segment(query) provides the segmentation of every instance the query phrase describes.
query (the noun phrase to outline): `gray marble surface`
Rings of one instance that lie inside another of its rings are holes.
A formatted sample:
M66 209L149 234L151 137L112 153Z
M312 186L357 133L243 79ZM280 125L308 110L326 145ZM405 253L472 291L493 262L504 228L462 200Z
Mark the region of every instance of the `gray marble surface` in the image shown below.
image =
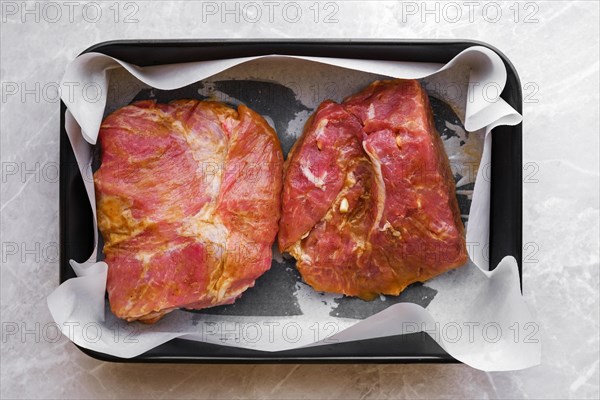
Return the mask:
M369 2L274 2L237 3L160 1L102 2L1 2L0 71L2 83L0 122L2 178L1 201L1 235L2 255L0 305L2 326L0 391L2 398L484 398L599 398L599 92L599 9L597 1L559 1L475 3ZM59 119L56 89L67 63L88 46L106 40L133 38L221 38L366 38L473 39L488 42L501 50L511 59L520 74L526 101L524 105L524 214L523 241L528 262L524 266L524 295L540 321L543 354L541 366L518 372L486 373L460 365L123 365L105 363L89 358L52 330L45 298L57 285Z

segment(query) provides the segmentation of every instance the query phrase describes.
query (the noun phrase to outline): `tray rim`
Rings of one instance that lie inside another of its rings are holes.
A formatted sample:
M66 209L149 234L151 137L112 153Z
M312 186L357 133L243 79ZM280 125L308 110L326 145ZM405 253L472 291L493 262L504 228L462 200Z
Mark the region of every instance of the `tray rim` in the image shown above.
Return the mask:
M185 38L181 39L120 39L104 41L91 45L77 56L92 52L96 52L110 46L156 46L175 45L189 47L201 45L286 45L331 46L384 45L400 45L405 46L416 45L439 46L457 45L466 48L473 46L482 46L495 52L503 61L507 70L507 82L501 95L504 99L509 89L515 97L512 105L521 115L523 106L522 87L517 70L508 57L494 46L482 41L467 39L405 39L337 38L291 39L276 38L262 39L230 39L224 38L202 39ZM243 364L304 363L308 364L353 363L461 363L447 354L443 356L354 356L288 357L264 352L266 357L229 357L209 356L205 357L159 356L145 359L144 354L129 359L117 357L87 349L75 344L84 354L101 361L127 363L194 363ZM517 227L515 240L520 244L513 255L517 259L521 289L523 291L522 272L522 132L523 122L514 126L502 126L494 128L492 132L515 129L514 137L517 142L518 151L515 155L519 165L512 165L512 180L520 183L513 186L517 189L511 198L514 202L514 222ZM60 250L59 273L59 285L69 279L65 277L64 231L65 199L63 174L61 168L59 196ZM60 100L60 162L63 163L63 147L66 105ZM493 196L490 192L490 227L494 218ZM494 239L490 228L490 252L493 251L491 244ZM423 332L404 336L425 336ZM492 166L494 158L494 144L492 144ZM67 270L71 268L66 260ZM495 176L492 169L492 182ZM489 189L493 192L493 183ZM366 341L347 342L357 343ZM178 341L184 339L172 339Z

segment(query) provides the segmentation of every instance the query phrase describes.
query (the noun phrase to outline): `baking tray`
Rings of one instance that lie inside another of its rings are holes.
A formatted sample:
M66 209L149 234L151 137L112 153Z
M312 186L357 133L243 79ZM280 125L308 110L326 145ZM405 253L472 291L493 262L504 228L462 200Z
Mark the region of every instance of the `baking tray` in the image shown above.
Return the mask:
M98 52L141 66L267 55L271 54L419 62L446 63L466 48L476 45L486 47L496 52L504 62L507 72L507 81L501 97L522 114L522 93L519 77L513 65L500 51L485 43L475 41L381 40L372 41L368 40L120 40L100 43L89 48L82 53ZM178 339L174 339L130 360L116 357L78 347L89 356L105 361L134 362L221 363L284 363L335 362L449 363L458 361L449 355L425 332L277 352L264 352ZM494 127L492 139L491 176L490 233L489 257L491 266L497 265L507 254L516 258L522 279L522 125ZM85 261L92 252L94 235L91 209L65 128L65 104L61 101L60 164L60 283L76 276L68 260Z

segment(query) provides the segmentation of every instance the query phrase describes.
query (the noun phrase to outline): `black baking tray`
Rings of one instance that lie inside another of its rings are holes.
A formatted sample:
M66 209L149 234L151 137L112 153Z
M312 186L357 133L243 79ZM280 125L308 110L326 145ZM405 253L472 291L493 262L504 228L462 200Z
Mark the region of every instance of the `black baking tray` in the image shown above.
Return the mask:
M271 54L419 62L446 63L463 50L474 45L487 47L496 52L504 62L507 72L507 83L500 97L522 114L522 94L520 81L514 66L500 51L485 43L475 41L411 40L187 40L122 40L99 43L81 53L98 52L141 66L267 55ZM450 363L458 361L449 355L426 333L416 333L400 337L389 337L277 352L263 352L178 339L174 339L132 359L124 359L81 348L89 356L105 361L134 362L221 363L319 363L334 362ZM489 257L491 266L497 265L502 258L509 255L516 259L522 278L522 124L494 128L492 139L490 227ZM91 209L65 128L65 104L61 102L60 164L60 283L76 276L68 260L82 261L87 259L93 248L93 231Z

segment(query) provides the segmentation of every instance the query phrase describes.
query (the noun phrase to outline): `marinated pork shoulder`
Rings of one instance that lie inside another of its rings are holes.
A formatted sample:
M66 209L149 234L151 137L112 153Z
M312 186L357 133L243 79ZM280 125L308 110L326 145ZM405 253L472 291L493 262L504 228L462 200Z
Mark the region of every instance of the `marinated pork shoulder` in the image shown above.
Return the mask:
M467 259L464 232L456 197L454 180L442 142L435 128L427 94L416 80L376 81L359 93L348 98L341 104L328 101L322 103L306 125L304 132L295 145L286 161L282 201L282 214L278 239L280 250L289 252L297 261L297 267L305 281L317 290L371 299L380 294L397 295L412 283L426 280L465 263Z
M241 104L237 111L220 103L182 99L165 105L145 100L120 109L104 119L99 134L101 149L101 167L94 173L99 228L103 236L105 260L109 266L107 288L111 309L116 316L131 321L155 322L168 312L177 308L199 309L232 303L271 266L271 249L278 229L283 159L280 143L274 131L261 116Z

